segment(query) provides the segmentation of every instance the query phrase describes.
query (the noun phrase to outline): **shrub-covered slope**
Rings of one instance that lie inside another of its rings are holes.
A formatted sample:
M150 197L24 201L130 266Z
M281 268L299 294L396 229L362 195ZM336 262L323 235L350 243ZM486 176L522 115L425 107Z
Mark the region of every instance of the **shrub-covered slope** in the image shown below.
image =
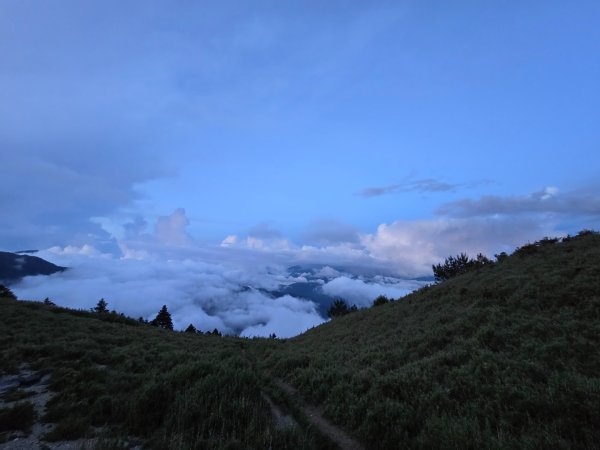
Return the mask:
M101 436L103 440L95 448L129 448L118 444L124 438L142 443L144 448L189 450L194 449L220 449L311 448L311 440L296 430L280 430L275 427L268 404L261 394L260 379L245 356L238 339L167 331L110 313L99 314L54 307L35 302L27 302L0 298L0 375L19 373L26 363L28 369L51 374L49 387L56 395L46 404L46 412L37 420L55 425L44 439L49 442ZM0 426L0 448L3 440L10 439L10 425ZM0 419L5 415L14 414L9 407L0 408ZM9 393L12 398L20 395L19 391ZM27 406L27 398L17 405Z
M338 424L350 430L370 448L600 448L600 235L593 233L583 233L562 243L549 240L525 246L501 261L416 292L400 300L339 318L264 352L265 366L298 388L308 400L323 406L327 415Z

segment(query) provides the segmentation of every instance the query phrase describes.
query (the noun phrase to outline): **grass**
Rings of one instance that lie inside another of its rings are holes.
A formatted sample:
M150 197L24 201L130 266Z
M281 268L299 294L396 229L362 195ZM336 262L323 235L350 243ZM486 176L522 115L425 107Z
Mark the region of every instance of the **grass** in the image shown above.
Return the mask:
M20 389L16 389L7 392L0 397L0 399L6 402L14 402L25 399L31 397L35 393L27 391Z
M600 235L587 232L573 238L529 244L496 263L413 293L402 299L343 316L290 340L259 339L253 340L170 332L147 326L117 315L99 315L31 302L0 300L0 372L15 373L24 361L34 369L51 371L54 396L43 419L56 425L47 440L71 439L100 434L117 449L126 438L135 436L146 448L167 449L222 448L330 448L331 444L303 420L299 402L274 389L268 380L275 375L297 388L305 400L321 407L330 420L348 431L370 449L421 448L499 449L510 448L600 448ZM294 414L302 427L284 430L275 428L262 390Z
M600 441L600 320L600 235L588 234L562 242L540 243L529 246L499 263L416 292L398 301L344 316L295 338L262 350L264 365L295 386L311 401L324 407L327 416L349 430L356 430L356 436L370 448L597 448Z
M11 406L0 408L0 433L11 431L19 431L28 432L33 424L35 419L35 411L33 405L29 402L19 402Z
M74 314L67 310L32 302L1 300L0 335L0 370L6 373L16 373L20 364L27 361L33 370L46 370L52 373L50 389L58 393L49 401L43 421L55 424L55 428L45 436L47 441L67 440L93 436L98 428L111 431L109 437L138 436L148 448L165 449L221 448L303 448L307 439L304 435L279 431L273 426L269 408L261 396L258 376L242 354L237 339L169 332L135 322L125 323L119 318L116 323L79 311Z

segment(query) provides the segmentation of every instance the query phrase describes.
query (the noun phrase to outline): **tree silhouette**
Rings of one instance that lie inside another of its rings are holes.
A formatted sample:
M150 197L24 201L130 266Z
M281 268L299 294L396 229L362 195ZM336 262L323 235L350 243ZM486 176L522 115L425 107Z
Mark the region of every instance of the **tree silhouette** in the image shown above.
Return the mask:
M333 302L328 310L328 316L331 318L340 317L349 313L351 310L348 305L344 300L340 298L336 298Z
M108 313L108 307L107 309L108 304L102 297L98 302L96 306L96 307L93 308L92 311L98 313Z
M196 333L197 331L197 329L192 325L194 324L190 324L186 329L185 332L190 333Z
M16 295L7 287L1 284L0 285L0 298L7 298L15 300L17 299Z
M169 313L165 304L163 306L152 323L154 325L164 329L173 330L173 325L170 313Z
M450 256L445 259L444 264L432 265L435 281L438 283L442 282L454 277L465 273L476 268L491 264L494 263L480 252L475 259L470 259L466 253L461 253L455 257Z
M379 295L373 302L373 306L379 306L390 302L390 299L384 295Z

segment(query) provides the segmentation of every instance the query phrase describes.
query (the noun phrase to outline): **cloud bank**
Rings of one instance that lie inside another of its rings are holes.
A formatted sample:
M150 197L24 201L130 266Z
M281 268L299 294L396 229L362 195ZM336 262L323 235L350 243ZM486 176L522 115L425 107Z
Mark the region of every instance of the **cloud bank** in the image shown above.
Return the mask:
M276 288L279 282L274 274L258 269L252 273L194 260L126 259L95 252L88 247L77 251L73 248L61 249L56 248L39 254L46 259L69 265L72 269L49 277L27 277L14 288L20 299L42 299L47 296L60 305L73 308L92 308L102 296L109 304L109 308L133 317L153 318L163 304L168 305L176 329L182 329L191 323L197 328L205 331L217 328L223 333L247 336L267 336L273 332L280 337L293 336L325 321L317 312L315 304L309 301L288 296L273 298L262 291Z
M369 306L379 294L398 299L422 285L416 278L431 275L431 266L448 256L464 251L471 255L482 253L490 256L547 236L561 235L561 219L573 213L592 220L598 217L598 199L591 192L562 194L555 188L546 188L528 195L509 197L484 196L476 200L464 200L443 205L438 210L438 216L427 220L402 220L381 224L371 233L361 233L348 226L340 226L338 233L333 222L314 223L308 228L315 238L313 244L297 244L268 224L257 224L244 235L227 235L218 246L201 245L187 232L190 221L182 207L168 216L159 216L151 232L144 220L137 218L122 225L121 230L110 238L118 252L108 253L89 244L50 248L38 255L71 270L48 277L28 277L13 288L20 298L42 299L48 296L62 306L90 309L103 296L112 308L131 316L151 319L164 303L169 306L176 328L184 328L190 323L200 330L218 329L225 333L247 336L267 336L274 333L281 337L293 336L324 321L322 305L304 297L297 284L316 283L319 299L341 297L362 307ZM295 284L293 297L284 289Z

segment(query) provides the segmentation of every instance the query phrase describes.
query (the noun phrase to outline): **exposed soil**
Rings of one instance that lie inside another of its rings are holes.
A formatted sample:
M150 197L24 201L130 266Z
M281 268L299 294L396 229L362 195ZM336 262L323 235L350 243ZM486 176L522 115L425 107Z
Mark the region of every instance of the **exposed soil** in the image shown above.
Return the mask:
M344 431L327 420L323 415L320 409L315 406L302 402L300 408L308 421L312 424L331 440L337 444L342 450L362 450L366 449L360 443L353 439ZM288 394L299 398L299 393L295 388L282 380L277 378L273 378L273 383L279 388Z
M54 425L41 422L47 403L55 394L48 389L51 375L27 370L24 366L18 375L8 375L0 377L0 407L9 407L19 402L30 402L33 406L36 413L36 420L28 434L18 431L10 432L5 435L7 439L5 443L0 443L0 450L29 450L33 449L54 450L79 450L87 448L93 448L96 442L96 438L71 441L46 442L42 439L44 435L53 429ZM5 400L5 395L18 390L31 394L20 400L13 401Z
M273 401L266 393L262 392L261 393L264 399L268 404L270 408L271 412L277 428L284 429L293 427L298 426L296 421L292 415L287 415L283 413L281 408L276 404Z

